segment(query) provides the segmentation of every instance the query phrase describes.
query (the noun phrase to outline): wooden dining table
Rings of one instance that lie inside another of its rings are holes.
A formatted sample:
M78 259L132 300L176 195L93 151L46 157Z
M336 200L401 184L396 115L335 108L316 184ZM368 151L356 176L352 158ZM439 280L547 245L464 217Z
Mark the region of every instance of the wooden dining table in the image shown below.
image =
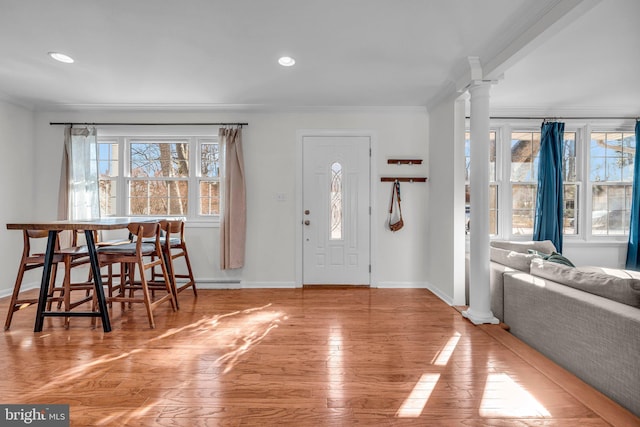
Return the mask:
M154 222L158 219L140 217L109 217L104 218L85 220L60 220L56 221L8 223L5 227L10 230L48 230L48 235L42 277L39 294L36 319L34 328L34 332L42 332L45 316L64 317L100 317L102 322L104 332L111 332L111 326L101 276L94 235L94 231L124 229L132 222ZM65 230L84 231L94 285L97 303L97 311L45 311L48 294L48 290L55 252L55 244L58 233Z

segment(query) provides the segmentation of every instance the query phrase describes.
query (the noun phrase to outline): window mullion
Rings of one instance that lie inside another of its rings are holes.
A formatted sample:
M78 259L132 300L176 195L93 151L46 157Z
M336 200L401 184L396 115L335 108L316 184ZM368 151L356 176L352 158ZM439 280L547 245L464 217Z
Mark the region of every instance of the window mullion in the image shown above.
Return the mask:
M590 240L591 234L591 220L590 216L592 205L592 193L589 173L590 149L589 151L591 126L587 124L581 128L580 137L580 150L577 154L580 160L580 180L582 184L580 193L582 197L580 204L581 208L580 215L580 234L584 240Z
M125 155L126 150L125 145L125 138L120 136L121 137L117 137L118 145L118 172L116 192L116 212L118 216L125 216L128 208L126 204L128 188L127 187L127 182L125 176L125 167L126 162Z
M187 218L192 219L198 215L198 181L200 174L199 162L197 160L201 156L199 144L199 138L192 136L189 140L189 151L191 154L189 157L189 169L190 171L188 179L188 189Z

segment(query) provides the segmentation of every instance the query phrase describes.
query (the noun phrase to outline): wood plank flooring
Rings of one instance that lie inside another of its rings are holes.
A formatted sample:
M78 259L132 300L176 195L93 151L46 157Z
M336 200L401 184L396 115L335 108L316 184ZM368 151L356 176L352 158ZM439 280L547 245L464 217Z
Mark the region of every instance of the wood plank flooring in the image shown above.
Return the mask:
M297 289L227 290L199 290L197 299L189 290L180 294L180 311L172 312L168 304L155 310L156 330L149 329L143 306L121 311L119 304L111 311L113 331L105 334L99 326L91 329L89 318L72 318L69 330L63 328L64 318L46 318L42 333L33 333L35 307L16 312L11 329L3 333L0 348L0 404L70 404L71 426L353 426L579 426L640 425L640 420L527 347L496 325L474 326L427 290L412 289L324 288ZM5 316L9 298L0 299L0 313Z

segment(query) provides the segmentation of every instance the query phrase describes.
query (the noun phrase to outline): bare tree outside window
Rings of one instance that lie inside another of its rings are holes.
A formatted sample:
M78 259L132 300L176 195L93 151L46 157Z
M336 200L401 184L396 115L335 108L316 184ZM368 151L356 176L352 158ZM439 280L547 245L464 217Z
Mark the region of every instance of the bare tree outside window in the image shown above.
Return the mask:
M126 215L143 216L177 216L192 219L211 220L220 215L221 208L219 191L221 175L221 154L216 136L139 136L133 137L104 135L98 139L98 161L101 215L106 216Z
M628 233L631 204L631 196L636 142L634 133L612 132L592 132L590 146L590 179L593 183L592 188L592 205L591 218L592 235L624 235Z
M100 214L106 216L114 216L117 212L117 181L119 174L119 153L118 149L119 145L116 141L102 141L98 143L98 162L99 186Z
M219 186L220 172L219 168L220 160L219 146L217 142L209 141L201 141L200 146L200 179L199 183L200 189L200 204L199 202L200 215L220 215L220 184Z
M130 145L130 159L131 179L129 187L129 213L133 215L177 215L186 216L188 204L189 146L187 142L175 141L157 141L152 142L132 141Z

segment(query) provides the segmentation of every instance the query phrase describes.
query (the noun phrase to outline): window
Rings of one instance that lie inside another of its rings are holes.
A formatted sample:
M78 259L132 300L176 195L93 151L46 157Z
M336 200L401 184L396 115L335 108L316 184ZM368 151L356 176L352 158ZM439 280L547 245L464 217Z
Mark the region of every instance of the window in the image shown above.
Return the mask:
M489 162L489 179L490 183L489 196L489 231L491 235L498 235L498 186L496 178L496 132L491 130L489 140L490 145ZM465 196L466 233L468 234L470 230L470 186L469 182L470 174L470 133L466 131L465 136Z
M342 165L337 162L331 165L330 196L330 205L329 209L330 215L330 240L342 240L343 220L342 174Z
M589 175L591 185L592 204L591 209L591 229L593 235L624 235L628 233L634 163L636 144L634 133L614 132L591 132L590 148Z
M510 174L512 194L512 234L516 235L533 234L533 225L535 212L537 181L538 159L538 155L540 147L540 132L514 132L511 136L511 170Z
M511 166L510 175L512 195L512 235L533 235L536 204L540 141L541 136L540 132L527 132L512 132L511 137ZM564 222L563 226L564 234L576 234L578 230L577 218L578 206L577 200L578 194L578 184L576 176L576 132L564 132L563 161L562 165L564 189Z
M220 159L219 147L217 142L213 140L200 140L200 159L199 190L200 204L199 202L200 215L219 215L220 211L220 169L219 165Z
M217 217L220 213L219 187L220 183L220 159L217 138L192 136L176 137L134 137L120 136L99 138L98 151L101 214L108 216L119 215L146 216L178 216L192 219Z
M577 160L576 145L576 132L564 132L564 143L562 164L563 182L564 191L563 196L564 209L563 212L563 231L564 235L576 235L579 231L579 203L580 183L577 176L577 169L576 164Z
M129 141L128 148L130 171L127 181L129 215L167 215L186 216L188 212L189 164L189 146L187 141L149 141L135 140Z
M116 209L117 201L117 187L119 172L119 147L117 141L110 140L108 141L100 141L98 144L98 163L99 185L100 213L107 216L115 216L117 213Z
M562 163L564 215L563 232L565 236L579 236L586 240L601 237L609 237L613 240L621 240L628 234L633 180L634 160L637 143L632 127L620 129L617 124L601 125L612 128L591 130L591 126L585 123L579 124L574 123L571 128L565 131ZM504 123L492 123L490 158L490 233L505 238L528 238L532 237L537 193L538 167L541 134L539 130L528 129L528 124L522 124L520 129ZM466 165L466 213L469 220L469 194L470 142L467 132L465 149ZM509 146L496 145L496 135L504 135L504 141L510 141Z

